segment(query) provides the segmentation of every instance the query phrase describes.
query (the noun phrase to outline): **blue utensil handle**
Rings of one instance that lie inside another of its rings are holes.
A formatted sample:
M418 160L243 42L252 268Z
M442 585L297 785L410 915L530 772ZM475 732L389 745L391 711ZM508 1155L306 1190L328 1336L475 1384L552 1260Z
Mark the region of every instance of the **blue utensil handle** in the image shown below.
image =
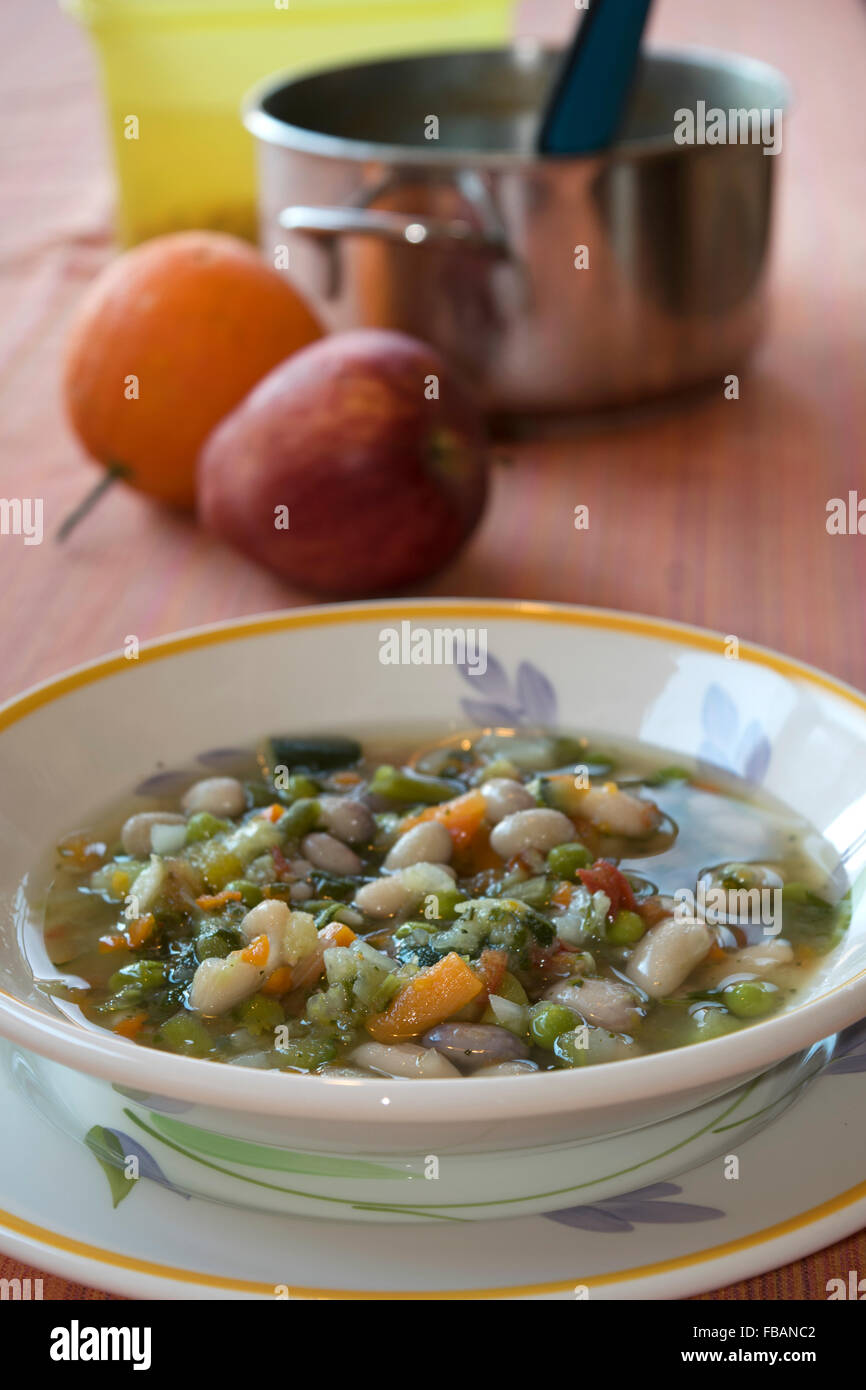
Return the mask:
M639 56L641 39L652 0L593 0L566 57L541 127L538 149L545 154L577 155L595 152L612 144L618 132Z

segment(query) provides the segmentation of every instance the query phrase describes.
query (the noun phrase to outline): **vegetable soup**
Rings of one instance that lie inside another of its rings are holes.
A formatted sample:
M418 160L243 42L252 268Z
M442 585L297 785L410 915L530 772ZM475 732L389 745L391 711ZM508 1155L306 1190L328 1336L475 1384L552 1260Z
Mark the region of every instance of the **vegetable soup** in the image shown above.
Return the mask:
M42 983L90 1021L140 1045L242 1066L341 1076L490 1077L593 1065L713 1039L788 1007L820 957L839 943L848 921L847 882L831 848L804 820L725 773L677 763L653 746L608 744L546 731L497 729L445 735L274 737L230 765L232 774L193 779L181 797L127 805L61 843L45 912L45 941L59 978Z

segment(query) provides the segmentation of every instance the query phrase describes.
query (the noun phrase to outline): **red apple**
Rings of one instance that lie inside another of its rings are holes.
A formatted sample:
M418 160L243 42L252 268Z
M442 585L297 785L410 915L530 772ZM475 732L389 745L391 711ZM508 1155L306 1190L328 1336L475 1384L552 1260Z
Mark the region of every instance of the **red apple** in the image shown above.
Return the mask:
M487 489L486 431L481 413L437 352L428 345L397 332L369 329L335 335L301 350L266 376L207 439L198 463L198 508L205 527L298 586L324 596L373 594L413 584L445 566L474 529L482 513Z

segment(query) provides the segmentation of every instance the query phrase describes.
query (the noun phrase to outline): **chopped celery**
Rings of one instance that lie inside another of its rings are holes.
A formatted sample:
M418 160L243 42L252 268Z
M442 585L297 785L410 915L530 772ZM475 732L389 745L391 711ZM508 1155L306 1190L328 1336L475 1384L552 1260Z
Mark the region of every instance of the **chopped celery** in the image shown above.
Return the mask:
M156 1035L157 1043L169 1050L190 1056L205 1057L216 1050L216 1044L209 1030L195 1014L183 1012L176 1014L161 1025Z

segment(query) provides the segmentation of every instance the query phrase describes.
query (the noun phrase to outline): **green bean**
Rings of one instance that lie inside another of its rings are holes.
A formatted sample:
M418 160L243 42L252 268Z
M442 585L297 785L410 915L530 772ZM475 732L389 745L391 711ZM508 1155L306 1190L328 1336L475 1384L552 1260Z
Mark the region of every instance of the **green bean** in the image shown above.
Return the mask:
M278 799L282 802L289 805L301 799L316 799L320 789L318 783L306 775L300 774L292 774L287 778L285 787L275 784Z
M291 769L300 768L307 772L328 771L344 768L359 761L362 755L361 745L354 739L341 736L317 736L293 738L274 736L265 743L261 758L272 777L274 769L283 766Z
M240 892L242 904L247 908L251 909L263 901L264 895L261 888L247 879L237 879L229 882L226 886L225 892Z
M452 798L460 792L460 784L436 777L420 775L407 770L401 771L393 766L384 764L377 769L369 785L369 792L385 799L411 803L436 804Z
M319 802L313 799L305 798L300 798L291 805L277 823L282 834L287 838L295 839L300 838L313 830L318 821L320 812Z

